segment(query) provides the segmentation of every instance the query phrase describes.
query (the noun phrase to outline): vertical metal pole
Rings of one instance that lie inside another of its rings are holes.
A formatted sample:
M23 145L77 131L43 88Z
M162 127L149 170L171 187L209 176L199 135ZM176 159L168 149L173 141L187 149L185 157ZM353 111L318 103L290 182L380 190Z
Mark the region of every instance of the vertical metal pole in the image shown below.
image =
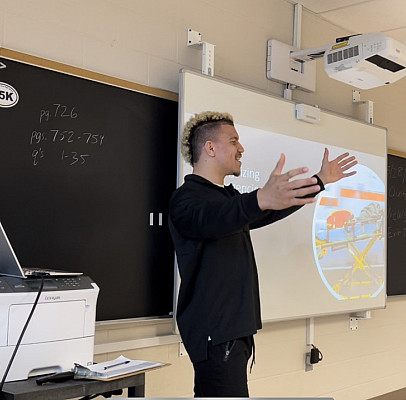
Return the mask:
M302 21L302 13L303 7L300 3L295 3L294 8L294 18L293 41L293 45L296 49L300 49L301 47L301 43Z
M306 344L310 346L311 345L314 343L314 318L312 317L306 319Z

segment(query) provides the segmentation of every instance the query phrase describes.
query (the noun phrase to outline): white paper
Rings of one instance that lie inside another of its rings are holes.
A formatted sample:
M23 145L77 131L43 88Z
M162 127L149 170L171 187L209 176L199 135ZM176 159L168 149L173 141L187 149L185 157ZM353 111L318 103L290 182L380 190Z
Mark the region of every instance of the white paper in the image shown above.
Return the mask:
M86 367L91 371L95 372L97 377L104 378L110 378L134 373L135 372L142 371L162 366L165 364L155 362L151 362L142 360L134 360L124 357L122 355L114 360L95 364Z

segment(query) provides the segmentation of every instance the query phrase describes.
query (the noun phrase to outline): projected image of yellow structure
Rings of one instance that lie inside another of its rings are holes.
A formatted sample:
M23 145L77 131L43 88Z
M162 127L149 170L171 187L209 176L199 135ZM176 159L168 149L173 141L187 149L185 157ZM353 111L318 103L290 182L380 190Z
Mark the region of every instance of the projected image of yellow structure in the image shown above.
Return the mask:
M320 275L327 287L334 296L341 300L349 300L376 296L383 289L385 282L386 261L385 248L385 196L383 183L372 171L361 167L357 179L352 181L354 187L342 187L338 186L332 189L328 195L320 198L315 211L313 244L315 257Z

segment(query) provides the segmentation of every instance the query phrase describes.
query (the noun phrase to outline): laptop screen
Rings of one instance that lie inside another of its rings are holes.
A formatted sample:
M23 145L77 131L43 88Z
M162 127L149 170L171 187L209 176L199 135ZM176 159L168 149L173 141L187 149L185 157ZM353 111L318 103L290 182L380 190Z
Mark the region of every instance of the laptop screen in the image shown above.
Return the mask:
M0 276L10 276L20 278L35 277L48 275L54 277L77 276L83 275L83 272L69 271L39 267L33 268L22 268L12 247L1 223L0 224Z
M3 227L0 222L0 275L12 276L14 277L25 278L25 276L15 254L7 237Z

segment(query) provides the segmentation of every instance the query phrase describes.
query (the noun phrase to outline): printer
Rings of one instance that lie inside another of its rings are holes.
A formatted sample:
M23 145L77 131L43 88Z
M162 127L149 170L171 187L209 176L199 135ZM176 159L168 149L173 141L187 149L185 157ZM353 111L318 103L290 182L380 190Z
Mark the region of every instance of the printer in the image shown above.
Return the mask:
M22 340L7 376L6 381L23 380L33 376L71 370L75 363L85 366L93 363L96 305L99 289L89 276L78 276L54 277L45 277L43 289L36 308ZM39 290L41 282L41 278L30 278L24 279L6 276L0 276L0 379L3 377L22 331L31 311Z

